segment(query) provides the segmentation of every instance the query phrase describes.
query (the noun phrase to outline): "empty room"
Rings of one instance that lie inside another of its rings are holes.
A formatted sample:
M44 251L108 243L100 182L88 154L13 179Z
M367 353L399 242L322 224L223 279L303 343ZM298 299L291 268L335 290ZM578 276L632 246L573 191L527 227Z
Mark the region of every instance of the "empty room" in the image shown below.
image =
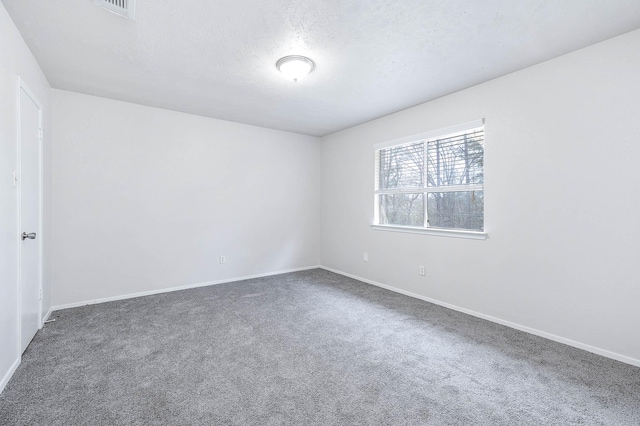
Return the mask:
M336 1L251 0L231 2L196 0L0 0L0 425L640 425L640 2L636 0L502 0L482 1L406 0Z

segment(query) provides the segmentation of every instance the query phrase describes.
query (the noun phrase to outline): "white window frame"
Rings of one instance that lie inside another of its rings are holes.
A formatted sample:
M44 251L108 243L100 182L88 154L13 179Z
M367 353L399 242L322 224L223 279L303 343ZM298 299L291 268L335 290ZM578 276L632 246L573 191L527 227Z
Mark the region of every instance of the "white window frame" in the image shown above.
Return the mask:
M380 211L379 198L380 194L425 193L426 197L428 193L439 192L474 191L480 190L485 191L485 184L460 185L450 188L441 187L437 188L422 187L380 190L376 186L379 180L378 150L396 146L407 145L422 141L426 143L430 140L450 137L465 133L471 130L484 127L484 118L452 126L438 129L385 142L374 145L375 161L374 206L374 223L370 225L372 229L377 230L429 235L482 240L488 237L486 230L486 222L484 231L479 231L439 228L429 228L426 223L428 219L426 209L424 218L425 222L423 227L387 224L380 224ZM482 143L485 147L486 154L486 144Z

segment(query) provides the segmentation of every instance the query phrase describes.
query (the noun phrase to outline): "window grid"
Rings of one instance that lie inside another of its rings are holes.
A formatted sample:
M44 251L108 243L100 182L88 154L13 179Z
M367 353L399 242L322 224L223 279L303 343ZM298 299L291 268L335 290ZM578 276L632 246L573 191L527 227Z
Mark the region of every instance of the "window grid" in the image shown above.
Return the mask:
M376 224L430 228L479 231L484 230L484 133L483 126L451 134L416 140L376 150L376 191ZM388 217L389 211L396 214L392 219ZM416 206L416 201L422 205Z

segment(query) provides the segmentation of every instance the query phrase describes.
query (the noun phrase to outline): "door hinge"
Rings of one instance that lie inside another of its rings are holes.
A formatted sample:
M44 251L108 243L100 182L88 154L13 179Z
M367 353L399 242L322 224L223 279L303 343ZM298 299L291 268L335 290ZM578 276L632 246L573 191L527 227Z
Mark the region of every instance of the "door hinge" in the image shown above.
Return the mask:
M43 291L41 287L39 290L39 300L42 300L43 298Z
M12 180L13 187L17 187L18 180L17 171L15 170L13 170L13 176L12 174L13 182Z
M43 140L44 136L44 133L42 128L39 128L39 133L38 135L40 140Z

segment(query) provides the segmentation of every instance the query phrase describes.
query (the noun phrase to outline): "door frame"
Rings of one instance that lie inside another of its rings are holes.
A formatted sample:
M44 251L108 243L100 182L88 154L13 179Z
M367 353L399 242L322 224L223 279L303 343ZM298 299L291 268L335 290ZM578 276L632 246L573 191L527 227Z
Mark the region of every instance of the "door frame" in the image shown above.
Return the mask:
M18 307L18 319L17 323L18 333L18 359L23 355L21 346L22 338L22 242L21 236L22 230L22 172L21 162L22 152L22 130L21 126L22 118L21 92L25 93L34 103L38 109L38 120L40 131L38 143L38 172L39 192L38 227L37 231L40 238L36 239L38 246L39 261L38 266L39 301L38 312L38 319L39 329L43 328L43 303L44 299L43 278L44 255L43 244L44 197L43 190L44 183L43 178L43 141L44 137L43 120L43 108L42 104L21 77L17 77L16 92L17 98L16 102L17 108L17 158L16 173L14 182L17 187L17 249Z

